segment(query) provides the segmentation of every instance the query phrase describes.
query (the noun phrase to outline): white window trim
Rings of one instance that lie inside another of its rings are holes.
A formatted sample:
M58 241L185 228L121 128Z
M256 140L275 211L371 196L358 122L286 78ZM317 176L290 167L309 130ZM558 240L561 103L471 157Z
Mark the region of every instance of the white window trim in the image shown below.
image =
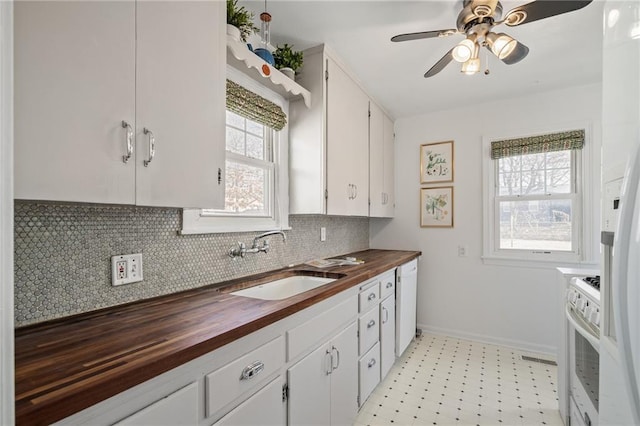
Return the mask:
M588 173L595 167L592 161L593 156L591 123L582 122L565 124L559 127L540 129L532 129L515 134L488 136L483 137L483 245L483 254L482 259L484 264L506 266L546 268L553 268L563 265L597 266L597 262L593 248L594 228L594 213L591 207L595 205L593 199L594 177L595 173ZM553 251L549 254L524 250L501 250L496 248L496 220L495 211L496 207L495 186L495 160L491 159L491 141L501 140L561 132L572 129L585 129L585 143L583 149L576 156L576 179L578 203L581 208L579 212L574 212L572 223L572 231L577 233L579 242L578 253L564 253L557 251Z
M289 225L289 197L288 190L289 186L288 165L288 123L278 134L273 143L273 162L279 166L274 167L274 181L275 187L273 203L273 217L262 217L218 215L205 212L201 209L183 209L183 226L180 234L194 234L244 232L250 232L291 229ZM288 117L289 102L281 96L265 87L241 72L227 65L227 78L239 84L257 94L279 105Z

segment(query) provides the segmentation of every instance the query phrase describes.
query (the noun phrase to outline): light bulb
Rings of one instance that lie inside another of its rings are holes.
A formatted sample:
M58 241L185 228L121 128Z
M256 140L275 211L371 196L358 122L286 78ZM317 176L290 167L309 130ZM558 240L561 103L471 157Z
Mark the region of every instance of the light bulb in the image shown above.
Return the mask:
M463 63L473 57L476 49L476 41L477 35L471 33L467 38L463 40L455 46L452 52L453 59L458 62Z
M462 72L467 75L472 75L480 71L480 59L478 58L472 58L467 61L463 63L461 71Z
M465 39L455 46L452 52L453 59L458 62L463 63L470 59L472 55L473 51L473 42L467 39Z
M504 33L500 33L498 34L490 32L486 37L492 52L500 59L504 59L510 55L516 47L518 42L516 40Z

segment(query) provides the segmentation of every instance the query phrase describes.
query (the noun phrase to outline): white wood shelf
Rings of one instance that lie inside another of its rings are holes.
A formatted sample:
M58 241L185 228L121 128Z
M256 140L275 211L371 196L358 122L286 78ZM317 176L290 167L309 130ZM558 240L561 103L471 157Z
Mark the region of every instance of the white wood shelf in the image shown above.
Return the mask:
M268 64L261 58L251 51L250 51L245 43L237 41L228 36L227 39L227 63L238 70L289 100L302 98L307 108L311 107L311 95L309 91L285 75L274 67Z

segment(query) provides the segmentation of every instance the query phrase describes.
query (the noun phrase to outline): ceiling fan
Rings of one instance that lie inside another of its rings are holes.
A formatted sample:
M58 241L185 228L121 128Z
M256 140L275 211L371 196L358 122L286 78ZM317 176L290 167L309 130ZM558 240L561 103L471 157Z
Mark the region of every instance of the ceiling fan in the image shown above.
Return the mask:
M512 27L528 23L580 9L588 5L593 0L542 0L534 1L512 9L502 19L502 4L497 0L462 0L462 10L457 17L457 29L450 29L410 33L397 35L391 38L391 42L398 42L437 37L441 38L457 34L467 35L465 39L460 42L450 50L424 74L425 78L434 76L447 66L453 60L462 63L462 72L469 75L477 73L480 69L479 51L481 46L486 47L504 63L509 65L517 63L526 57L529 51L528 47L506 34L493 32L493 27L502 24Z

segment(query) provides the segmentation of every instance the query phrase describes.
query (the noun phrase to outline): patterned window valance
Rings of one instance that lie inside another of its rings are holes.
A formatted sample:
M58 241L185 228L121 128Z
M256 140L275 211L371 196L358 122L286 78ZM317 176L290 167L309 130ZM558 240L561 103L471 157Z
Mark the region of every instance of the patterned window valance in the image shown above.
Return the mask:
M279 131L283 129L286 124L287 117L283 110L276 104L256 94L236 83L227 79L226 84L226 107L231 111Z
M573 130L564 132L521 138L497 141L491 142L491 158L496 159L521 155L532 154L557 151L582 149L584 145L585 134L585 130Z

